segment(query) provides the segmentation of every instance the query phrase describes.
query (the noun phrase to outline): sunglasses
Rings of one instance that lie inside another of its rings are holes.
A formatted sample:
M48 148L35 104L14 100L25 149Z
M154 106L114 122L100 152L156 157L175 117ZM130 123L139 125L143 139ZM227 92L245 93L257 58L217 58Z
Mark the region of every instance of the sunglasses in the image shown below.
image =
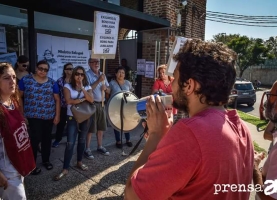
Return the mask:
M72 68L68 68L64 70L68 70L72 71L74 69Z
M22 67L26 68L30 65L25 64L22 64Z
M85 74L83 73L76 72L75 76L80 76L84 77Z
M37 67L38 70L42 72L48 72L49 70L50 69L39 67Z

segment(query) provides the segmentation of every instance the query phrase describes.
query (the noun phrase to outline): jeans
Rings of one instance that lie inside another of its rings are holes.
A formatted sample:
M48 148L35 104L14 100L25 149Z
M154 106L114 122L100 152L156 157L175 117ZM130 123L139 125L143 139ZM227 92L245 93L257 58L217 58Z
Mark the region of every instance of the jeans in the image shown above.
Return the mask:
M73 152L77 136L78 134L77 154L77 162L83 161L82 160L82 159L85 148L86 137L91 123L91 118L79 124L77 124L76 120L71 116L67 116L67 142L65 150L64 158L64 162L63 169L69 169L71 158L72 160ZM78 130L79 127L79 132Z
M63 136L64 130L66 124L67 114L67 107L61 107L60 116L60 122L58 123L55 137L55 141L59 142L61 141Z
M120 138L121 134L119 131L118 131L114 129L114 131L116 142L120 142L121 140L121 136ZM130 139L130 133L126 132L128 133L124 133L125 135L126 142L127 141L131 140Z
M30 131L29 133L30 137L31 144L34 156L35 161L36 161L38 148L39 143L41 143L41 150L42 162L49 162L49 161L51 150L52 135L53 119L49 120L46 120L34 118L28 118L29 125Z

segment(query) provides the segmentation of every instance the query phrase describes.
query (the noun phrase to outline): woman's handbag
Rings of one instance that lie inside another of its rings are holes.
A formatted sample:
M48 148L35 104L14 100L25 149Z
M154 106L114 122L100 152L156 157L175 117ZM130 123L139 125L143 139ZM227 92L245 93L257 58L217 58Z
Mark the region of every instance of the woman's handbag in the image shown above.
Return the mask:
M94 104L95 103L91 103L85 100L86 101L80 102L82 103L76 104L71 106L71 109L73 116L78 123L81 123L88 119L96 112L96 108ZM77 98L78 99L80 95L81 92L79 92Z

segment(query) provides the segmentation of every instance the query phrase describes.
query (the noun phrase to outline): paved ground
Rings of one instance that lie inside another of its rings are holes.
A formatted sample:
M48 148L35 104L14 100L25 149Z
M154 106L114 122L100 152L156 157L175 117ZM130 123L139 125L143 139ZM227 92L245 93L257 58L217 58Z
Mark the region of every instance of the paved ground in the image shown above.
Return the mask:
M124 198L122 196L126 179L133 164L137 158L143 146L144 142L143 141L133 156L128 157L126 156L122 156L121 150L116 148L113 130L110 128L105 132L104 139L104 145L110 152L110 156L105 156L101 155L96 152L96 138L94 134L91 148L95 150L94 152L95 160L90 160L84 159L83 162L89 166L89 170L85 172L79 170L74 167L70 168L69 174L64 178L57 182L51 179L62 170L64 150L65 146L65 137L62 143L58 148L52 148L51 161L54 165L54 170L48 171L42 167L42 174L35 176L29 175L25 180L26 192L28 200L47 200L51 199L62 200L77 200L81 199L92 200L119 200ZM269 145L269 142L264 140L262 136L262 132L258 131L255 126L247 123L251 131L253 140L260 144L261 147L267 149ZM133 145L139 138L143 129L139 128L130 134ZM125 153L130 153L131 148L124 146ZM76 165L76 153L72 160L72 166ZM250 200L254 200L255 193L251 193ZM38 162L39 164L41 162L39 157Z

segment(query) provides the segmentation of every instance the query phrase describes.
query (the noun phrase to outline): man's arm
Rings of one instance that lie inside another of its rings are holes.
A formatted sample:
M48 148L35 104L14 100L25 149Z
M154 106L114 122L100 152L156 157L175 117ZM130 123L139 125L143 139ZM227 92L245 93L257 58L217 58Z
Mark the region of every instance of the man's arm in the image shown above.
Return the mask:
M254 162L253 177L253 181L254 185L259 185L263 187L264 187L263 179L261 171L259 169L259 165L261 161L262 160L264 159L264 155L263 153L259 153L255 152L254 158ZM269 196L270 195L265 195L264 190L262 191L256 191L256 193L261 200L273 200L275 199Z
M147 115L147 120L149 137L143 150L137 161L135 163L131 171L127 181L126 184L125 193L124 198L128 200L128 199L133 200L139 199L134 190L132 186L131 179L135 172L147 162L149 155L153 153L156 149L160 141L168 131L171 126L170 119L169 121L168 117L165 112L163 105L159 96L154 101L154 96L152 96L148 99L147 104L147 109L146 107Z
M156 137L155 134L151 134L150 132L149 137L149 139L148 139L144 148L141 154L138 159L135 163L131 171L126 184L124 199L129 200L138 200L139 198L136 194L133 188L131 183L131 179L133 175L136 171L137 170L146 163L150 154L155 151L156 148L161 139L161 138Z
M100 82L98 78L95 82L90 85L92 89L93 91L101 81Z

